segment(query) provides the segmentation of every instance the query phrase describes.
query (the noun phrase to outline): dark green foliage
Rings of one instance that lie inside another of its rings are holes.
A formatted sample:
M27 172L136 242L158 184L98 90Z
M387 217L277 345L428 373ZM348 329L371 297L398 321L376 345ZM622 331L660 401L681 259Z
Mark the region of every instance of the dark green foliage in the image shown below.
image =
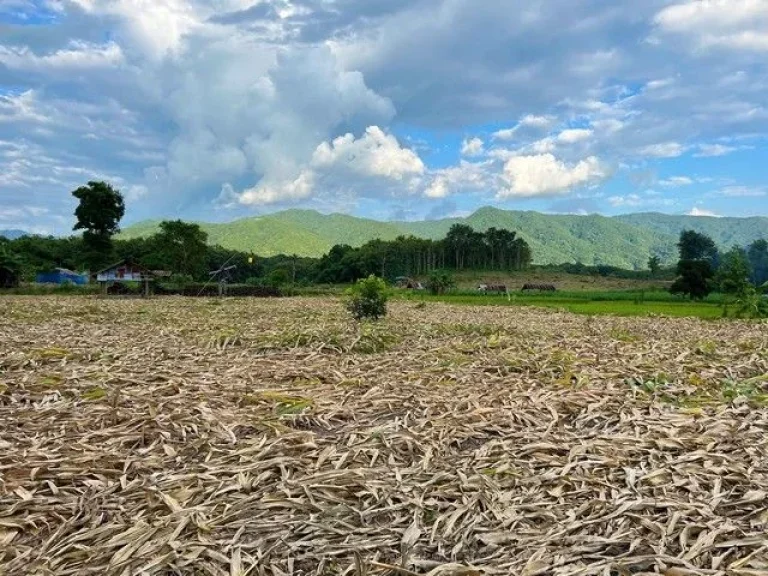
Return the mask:
M159 267L177 274L188 275L197 278L201 277L207 272L206 267L207 235L197 224L184 222L180 220L174 221L163 221L160 225L160 232L153 238L155 259L163 265Z
M680 261L707 260L710 264L715 265L718 255L718 250L713 240L704 234L699 233L692 230L685 230L681 233L678 245Z
M700 260L681 260L677 266L678 277L670 288L670 293L688 296L693 300L700 300L705 298L712 290L710 281L714 275L712 267L708 261Z
M120 192L107 183L92 181L72 192L73 196L78 199L79 203L75 211L77 221L73 230L84 230L83 237L83 260L93 271L105 265L113 258L112 247L112 236L119 231L119 223L125 212L124 200Z
M11 251L6 244L10 244L4 240L0 244L0 289L5 288L12 288L17 287L21 279L22 266L21 261L17 254Z
M764 239L758 239L747 247L747 255L752 271L752 280L754 284L759 286L768 281L768 242Z
M386 315L387 311L388 290L385 281L371 274L368 278L359 280L351 287L347 290L344 302L344 306L356 320L361 320L365 319L376 320Z
M652 256L648 262L648 268L651 274L651 277L657 277L661 268L661 259L657 256Z
M743 294L749 285L752 273L746 251L738 247L734 247L728 252L722 255L717 273L715 278L715 282L719 290L726 294Z
M448 273L440 271L436 271L431 274L427 283L427 289L434 295L439 295L443 294L455 286L453 278Z

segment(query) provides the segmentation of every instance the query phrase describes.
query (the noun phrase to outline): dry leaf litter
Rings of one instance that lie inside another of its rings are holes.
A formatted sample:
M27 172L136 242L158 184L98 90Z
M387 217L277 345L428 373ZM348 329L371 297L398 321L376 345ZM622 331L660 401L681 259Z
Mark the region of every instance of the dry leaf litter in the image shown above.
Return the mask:
M0 573L54 575L208 574L213 575L535 575L720 574L747 576L768 575L768 326L758 323L651 318L593 318L531 308L393 304L389 318L379 324L358 326L348 320L338 302L330 299L243 300L38 298L7 297L0 300Z

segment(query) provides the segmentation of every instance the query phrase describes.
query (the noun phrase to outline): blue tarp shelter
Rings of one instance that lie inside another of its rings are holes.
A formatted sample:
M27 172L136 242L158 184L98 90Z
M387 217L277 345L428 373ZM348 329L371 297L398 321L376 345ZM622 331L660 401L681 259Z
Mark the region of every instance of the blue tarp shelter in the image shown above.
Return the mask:
M47 284L62 284L69 283L79 285L83 285L88 284L89 280L88 276L84 274L79 274L70 270L62 268L57 268L50 272L36 274L36 283Z

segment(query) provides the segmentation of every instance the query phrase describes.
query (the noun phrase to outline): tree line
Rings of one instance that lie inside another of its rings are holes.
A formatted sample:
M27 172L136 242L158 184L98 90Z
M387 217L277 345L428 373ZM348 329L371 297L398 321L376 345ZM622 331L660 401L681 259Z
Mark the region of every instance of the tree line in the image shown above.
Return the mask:
M37 272L60 268L95 272L115 262L130 259L150 270L169 270L179 279L195 281L208 279L208 273L225 265L235 265L232 281L276 285L292 283L348 283L373 274L392 280L400 276L424 276L438 270L483 270L506 271L521 270L531 265L532 255L529 245L513 231L493 228L481 233L461 223L452 226L444 239L434 240L403 236L391 241L373 240L360 247L337 245L319 260L289 255L261 258L254 253L247 253L209 245L207 233L196 224L177 220L161 222L157 233L149 237L132 239L115 239L125 208L122 194L106 182L90 182L71 193L78 201L74 231L83 231L82 235L63 238L26 236L11 241L0 237L0 266L15 268L24 279L32 280Z
M672 293L684 295L694 299L703 299L713 291L744 296L752 295L765 286L768 281L768 241L760 239L745 247L735 246L725 252L719 251L714 241L707 235L690 230L686 230L681 233L678 244L679 256L677 267L677 277L670 289Z

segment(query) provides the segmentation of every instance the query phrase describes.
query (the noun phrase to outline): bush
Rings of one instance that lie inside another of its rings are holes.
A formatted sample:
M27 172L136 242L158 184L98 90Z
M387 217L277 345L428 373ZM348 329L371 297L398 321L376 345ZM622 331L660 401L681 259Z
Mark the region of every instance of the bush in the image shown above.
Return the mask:
M444 293L448 290L454 287L454 282L452 277L448 273L442 272L433 272L430 277L427 284L427 287L431 294L436 295L440 295Z
M357 320L369 319L376 320L386 315L387 311L386 304L389 296L386 284L383 280L371 274L368 278L359 280L357 283L347 290L344 302L344 306L352 315Z
M751 285L747 285L741 292L736 302L736 312L735 316L738 318L748 318L755 319L768 317L768 300L757 290Z

